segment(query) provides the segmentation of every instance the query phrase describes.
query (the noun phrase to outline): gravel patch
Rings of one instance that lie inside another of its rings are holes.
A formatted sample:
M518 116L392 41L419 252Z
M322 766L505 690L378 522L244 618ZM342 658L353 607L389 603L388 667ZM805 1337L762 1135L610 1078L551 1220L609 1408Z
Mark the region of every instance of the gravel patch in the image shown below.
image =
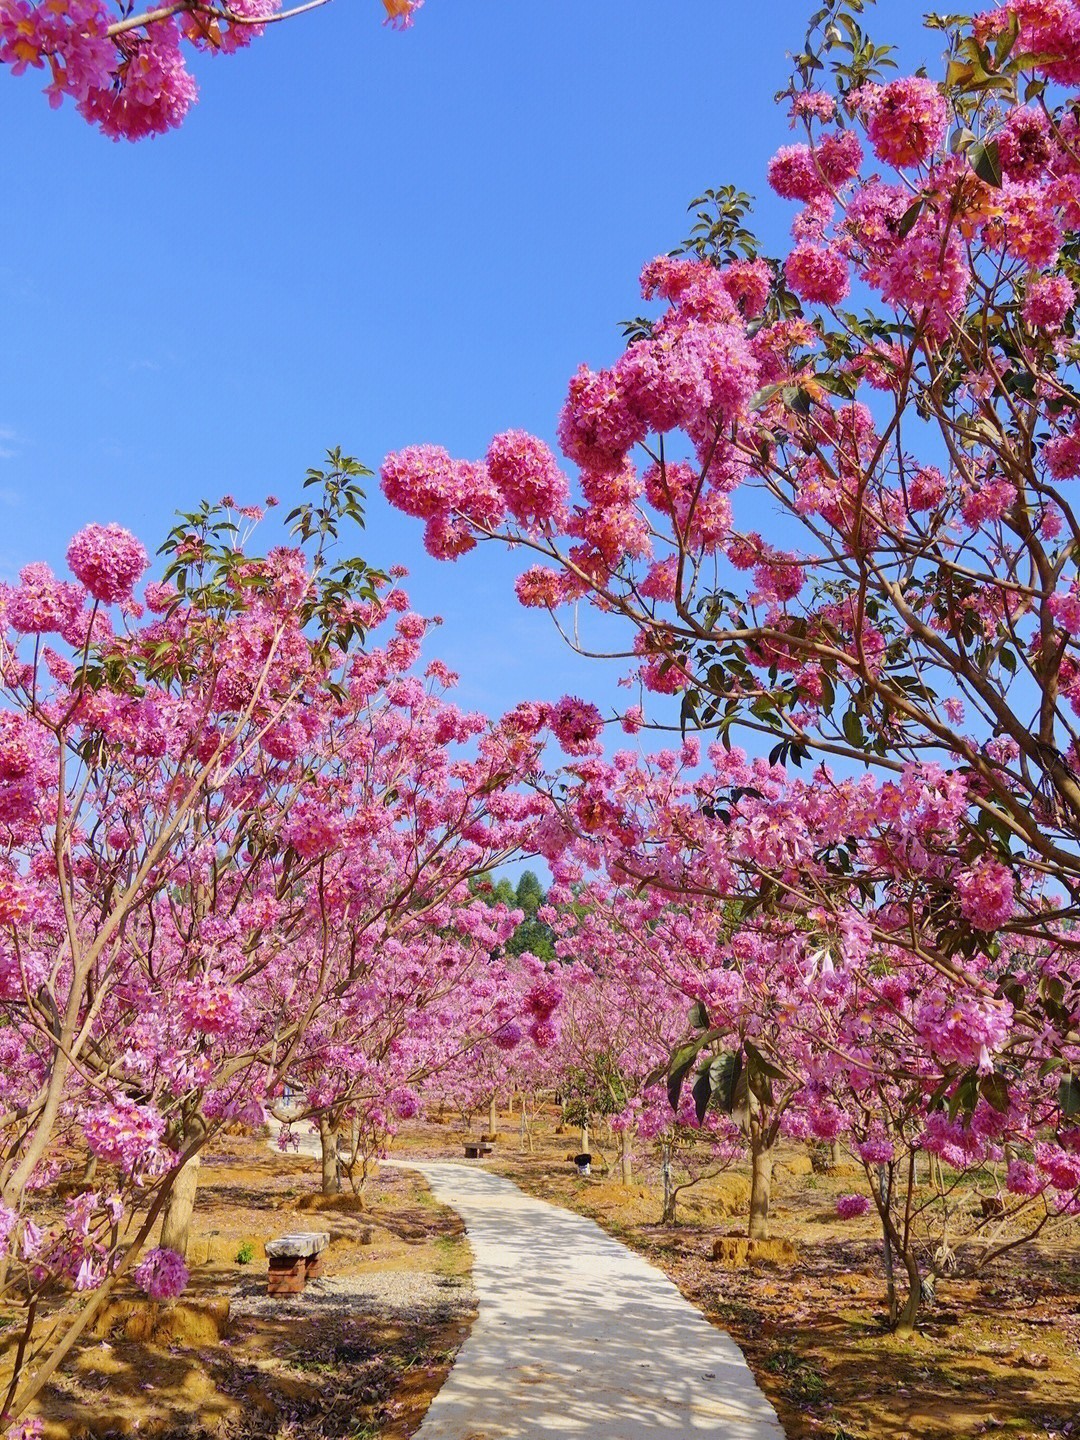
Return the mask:
M363 1315L431 1321L438 1323L465 1316L475 1311L476 1297L471 1285L464 1279L440 1276L429 1272L383 1271L321 1278L309 1281L303 1296L273 1297L266 1294L265 1281L254 1278L241 1282L230 1294L231 1313L236 1316L275 1316L302 1319L313 1314Z

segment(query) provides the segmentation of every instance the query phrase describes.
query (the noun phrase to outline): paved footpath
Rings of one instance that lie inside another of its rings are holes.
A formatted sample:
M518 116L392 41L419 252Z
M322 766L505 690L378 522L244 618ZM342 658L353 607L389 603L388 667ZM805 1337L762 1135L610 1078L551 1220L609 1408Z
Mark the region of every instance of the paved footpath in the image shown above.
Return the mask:
M507 1180L459 1163L417 1163L439 1199L462 1215L475 1256L473 1279L479 1302L479 1317L414 1440L542 1440L548 1436L596 1440L679 1440L699 1434L718 1440L784 1440L779 1421L733 1341L707 1321L663 1274L585 1218L530 1197Z

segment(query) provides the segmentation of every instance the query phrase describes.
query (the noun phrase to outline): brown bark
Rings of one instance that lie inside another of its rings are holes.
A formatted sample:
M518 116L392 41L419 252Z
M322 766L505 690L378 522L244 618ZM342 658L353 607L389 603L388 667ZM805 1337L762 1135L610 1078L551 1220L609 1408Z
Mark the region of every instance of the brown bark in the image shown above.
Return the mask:
M773 1163L772 1149L756 1142L752 1150L752 1173L748 1236L752 1240L765 1240L769 1238L769 1216Z
M330 1120L328 1116L321 1116L319 1122L319 1129L321 1152L322 1194L327 1195L339 1194L341 1189L340 1168L338 1154L338 1125Z
M190 1229L196 1202L201 1158L199 1149L206 1132L202 1120L197 1116L188 1121L182 1140L180 1153L188 1155L172 1182L164 1205L160 1243L162 1248L173 1250L186 1258L190 1235Z

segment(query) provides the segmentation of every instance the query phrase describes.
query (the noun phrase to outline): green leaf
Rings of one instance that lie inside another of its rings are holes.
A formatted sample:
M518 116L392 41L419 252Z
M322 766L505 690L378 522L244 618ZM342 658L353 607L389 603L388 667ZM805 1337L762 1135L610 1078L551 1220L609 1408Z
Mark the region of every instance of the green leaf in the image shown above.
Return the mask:
M1008 1112L1010 1100L1008 1083L1005 1077L997 1071L980 1077L978 1084L979 1093L993 1109L1000 1113Z
M668 1073L668 1097L672 1110L677 1110L684 1081L696 1059L701 1047L701 1042L695 1042L678 1049L672 1057Z
M976 141L967 151L967 157L974 173L985 183L996 188L1002 187L1003 179L997 140L985 142Z
M858 715L854 709L848 709L843 717L842 728L844 736L848 743L853 749L862 750L865 745L865 738L861 721Z
M744 1049L752 1068L759 1071L770 1079L783 1080L787 1078L786 1073L774 1063L766 1058L760 1049L750 1041L744 1041Z
M924 205L924 200L920 198L906 210L900 220L898 227L898 234L900 238L904 238L910 233L917 221Z

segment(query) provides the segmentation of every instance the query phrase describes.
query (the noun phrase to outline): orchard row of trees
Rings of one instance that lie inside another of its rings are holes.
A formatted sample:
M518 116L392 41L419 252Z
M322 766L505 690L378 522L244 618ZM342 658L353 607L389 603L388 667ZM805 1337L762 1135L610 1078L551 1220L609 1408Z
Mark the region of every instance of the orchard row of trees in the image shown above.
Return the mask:
M324 1183L336 1185L340 1142L360 1165L424 1099L553 1087L621 1134L623 1176L646 1140L671 1162L694 1139L694 1167L750 1160L750 1235L767 1235L771 1167L781 1138L844 1144L865 1169L845 1214L873 1207L907 1287L889 1301L904 1332L956 1241L958 1188L974 1180L1001 1224L979 1253L1064 1223L1080 1209L1080 531L1069 490L1080 471L1075 305L1080 277L1080 7L1072 0L1010 0L975 18L930 18L945 57L939 75L896 76L891 52L866 34L863 0L830 0L814 15L785 97L798 136L769 165L772 190L797 205L786 255L770 259L753 231L748 197L722 187L696 201L693 234L641 275L647 313L628 325L623 353L572 378L557 429L564 465L540 438L508 429L478 463L420 444L386 458L380 480L390 502L424 522L428 551L454 560L486 542L533 552L518 598L553 614L570 637L615 633L636 701L616 720L630 737L657 725L683 734L668 749L604 746L605 718L584 700L523 704L497 721L463 713L447 698L452 676L419 654L429 624L409 610L398 574L332 558L341 529L360 517L359 466L336 452L292 517L293 543L256 558L232 502L186 514L165 545L165 575L134 594L148 557L126 531L92 526L71 543L68 581L34 564L2 596L0 806L1 1283L24 1311L5 1412L18 1423L115 1285L130 1271L152 1296L176 1293L200 1150L232 1121L313 1119L324 1136ZM74 4L16 9L3 0L5 59L73 68L58 48L9 37L58 15L81 46L99 32ZM545 900L485 880L513 856L542 855L553 879ZM131 16L132 53L108 93L124 96L160 21ZM66 1204L56 1190L87 1146L86 1176ZM181 5L166 20L176 30L210 11Z
M557 887L585 887L649 968L694 1000L694 1028L666 1066L672 1104L741 1113L753 1160L752 1226L765 1226L771 1148L782 1133L847 1138L866 1164L870 1201L909 1280L900 1327L913 1325L924 1283L911 1239L919 1157L937 1155L953 1173L1000 1173L1009 1208L1074 1215L1080 1201L1080 528L1070 490L1080 471L1076 303L1080 272L1080 7L1072 0L1007 0L974 18L930 16L927 23L944 56L939 73L898 76L893 52L867 34L863 0L828 0L814 14L783 99L796 135L769 163L771 190L796 206L786 254L771 259L753 231L749 197L727 186L703 194L687 241L641 272L647 313L626 325L623 353L572 378L556 429L568 472L542 439L514 429L498 434L480 462L423 443L387 457L381 483L389 502L422 521L429 553L453 561L484 543L509 544L536 557L516 586L522 604L550 611L570 642L593 653L621 621L620 652L639 700L620 719L631 735L652 718L689 736L681 752L604 755L601 715L587 706L561 707L549 720L572 760L537 834Z
M155 1298L168 1298L187 1283L183 1259L202 1149L224 1125L314 1119L325 1137L327 1185L335 1185L338 1141L347 1130L361 1158L383 1145L399 1119L416 1112L425 1078L484 1039L514 1044L554 1008L541 985L545 964L505 950L524 912L476 894L477 881L525 848L550 802L523 782L538 768L539 742L514 713L493 722L452 704L453 677L439 661L421 662L428 622L410 609L400 578L336 556L346 529L361 517L358 464L337 452L307 479L316 496L289 517L294 543L257 556L250 539L261 512L226 501L184 515L164 546L165 575L134 592L149 560L141 544L119 526L88 526L69 545L70 580L34 563L0 591L0 1144L0 1299L22 1307L22 1329L3 1411L19 1418L128 1272ZM160 1220L160 1242L147 1258L145 1244Z

